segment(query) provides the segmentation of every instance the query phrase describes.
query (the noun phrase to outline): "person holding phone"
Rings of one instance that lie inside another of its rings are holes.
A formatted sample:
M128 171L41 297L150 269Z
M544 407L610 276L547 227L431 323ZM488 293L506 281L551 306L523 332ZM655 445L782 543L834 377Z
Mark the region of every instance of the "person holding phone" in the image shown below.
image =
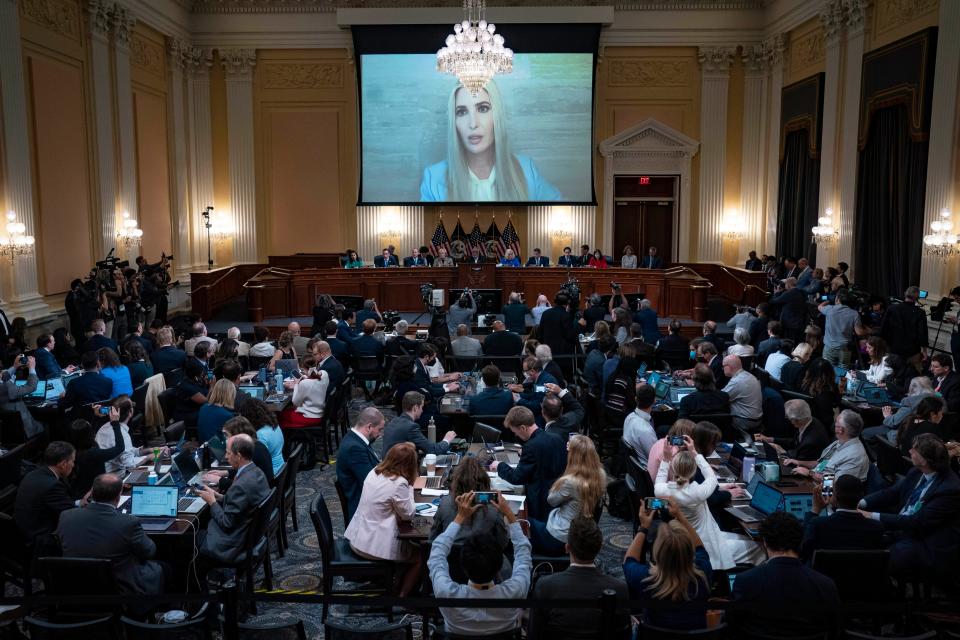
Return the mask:
M455 519L458 512L457 501L459 497L471 492L491 492L491 479L476 457L464 457L455 468L450 481L450 492L441 498L431 529L430 538L434 539L444 532ZM456 541L461 542L467 538L476 535L491 535L497 542L501 549L506 549L509 539L508 532L498 505L494 503L488 503L462 522Z
M139 457L151 454L156 448L149 446L138 447L133 445L129 429L128 422L133 415L134 409L134 404L128 395L121 395L116 398L108 405L94 405L94 410L101 413L105 410L110 420L99 428L95 437L96 445L101 449L113 449L117 444L114 422L119 423L123 449L121 453L104 463L104 468L107 473L114 473L135 467ZM169 457L169 449L161 446L160 451L162 456Z
M39 384L39 380L36 370L36 360L31 356L21 356L18 352L12 362L10 367L2 372L2 384L0 384L0 406L3 410L19 413L23 424L25 434L28 438L43 432L44 428L43 424L34 420L29 410L22 400L22 398L34 392ZM26 384L17 387L16 380L17 372L26 370Z

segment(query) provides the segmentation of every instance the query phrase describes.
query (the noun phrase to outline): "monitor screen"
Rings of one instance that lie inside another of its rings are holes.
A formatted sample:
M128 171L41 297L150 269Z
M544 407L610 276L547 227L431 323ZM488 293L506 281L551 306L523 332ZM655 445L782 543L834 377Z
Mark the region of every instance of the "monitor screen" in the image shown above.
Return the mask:
M668 394L670 390L670 384L665 381L660 381L656 386L655 393L657 398L661 399L665 398Z
M264 399L265 390L263 386L242 386L238 388L243 391L253 398L260 400Z
M813 506L813 498L812 494L784 494L784 510L800 520L803 520L806 513L812 510Z
M200 472L200 469L196 462L192 453L188 451L183 451L173 456L173 462L181 473L185 482L189 482L192 478Z
M55 400L65 393L65 389L64 384L60 378L54 378L47 381L46 398L49 400Z
M39 381L35 390L26 396L32 398L44 398L46 393L46 381ZM16 386L26 386L29 380L16 380Z
M661 375L657 372L652 372L646 377L647 384L651 386L656 387L660 381Z
M751 501L751 506L764 514L769 514L779 510L782 495L780 491L761 481L752 493L753 497Z
M153 517L176 517L177 509L179 493L176 486L144 485L134 485L131 490L131 513L136 516Z

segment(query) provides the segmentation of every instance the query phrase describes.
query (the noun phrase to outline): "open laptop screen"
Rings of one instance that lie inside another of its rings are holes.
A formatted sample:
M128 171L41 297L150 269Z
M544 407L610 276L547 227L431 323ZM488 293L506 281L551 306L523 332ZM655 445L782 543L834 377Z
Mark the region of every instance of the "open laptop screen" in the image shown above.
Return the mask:
M768 515L778 510L780 506L782 495L780 491L765 483L761 482L755 489L751 502L751 506L761 512Z
M46 381L40 380L37 385L36 389L25 397L33 398L44 398L46 391ZM29 380L17 380L16 383L17 386L26 386Z
M147 485L137 485L131 488L131 512L133 516L154 517L176 517L179 494L177 487L173 486Z

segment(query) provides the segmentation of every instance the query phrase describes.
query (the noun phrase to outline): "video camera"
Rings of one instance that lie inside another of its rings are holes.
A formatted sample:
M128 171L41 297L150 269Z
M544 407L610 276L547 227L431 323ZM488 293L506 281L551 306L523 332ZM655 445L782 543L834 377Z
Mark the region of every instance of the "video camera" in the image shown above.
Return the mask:
M559 293L562 293L566 294L570 302L571 307L575 309L579 307L580 297L580 288L577 280L571 276L567 281L560 285L559 289Z
M386 331L389 332L393 331L395 324L401 320L400 312L394 311L386 311L381 313L382 320Z

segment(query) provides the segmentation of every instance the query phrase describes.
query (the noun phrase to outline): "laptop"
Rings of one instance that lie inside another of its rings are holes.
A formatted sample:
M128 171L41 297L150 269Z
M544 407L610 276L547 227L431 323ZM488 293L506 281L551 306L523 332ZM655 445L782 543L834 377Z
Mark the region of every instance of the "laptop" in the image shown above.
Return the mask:
M139 518L142 528L147 532L164 532L174 523L177 513L179 490L174 486L151 485L153 486L134 486L131 492L131 514Z
M64 388L65 388L74 380L80 377L84 373L81 371L76 371L76 372L63 376L61 380Z
M661 380L661 374L657 372L651 372L646 378L647 384L653 387L657 386Z
M743 445L739 443L734 443L731 449L731 452L727 462L727 466L732 473L738 478L742 476L743 460L747 455L747 451Z
M21 398L24 402L38 402L43 401L46 397L46 381L39 379L36 389L32 392ZM16 386L21 387L27 385L28 380L16 380Z
M670 393L671 385L667 381L661 380L656 385L655 389L655 393L657 400L663 401Z
M758 473L754 473L750 481L747 485L744 490L745 491L744 500L752 500L753 495L756 491L757 486L761 483L762 479L761 475Z
M762 521L770 514L780 509L783 497L782 492L763 481L755 486L749 505L738 505L725 508L726 511L742 522L749 523Z
M430 476L419 476L414 483L414 489L429 489L438 490L443 489L446 485L450 467L446 467L441 474Z
M63 381L59 378L54 378L46 381L47 386L45 396L47 401L57 401L61 395L65 393L65 387Z
M171 467L171 472L163 477L158 484L174 486L177 488L180 495L177 506L178 512L190 514L194 514L198 513L204 508L205 504L201 498L194 496L188 496L184 495L189 489L178 469L175 465Z
M194 458L193 454L188 451L183 451L173 456L172 463L185 481L184 484L188 486L202 483L202 473Z
M211 437L204 445L207 449L220 465L224 464L226 461L226 440L222 433Z
M813 495L810 493L790 493L782 495L784 499L783 510L791 514L799 520L803 520L807 512L812 511L813 505Z
M265 388L261 385L257 386L239 386L238 389L246 393L252 398L263 401L265 394Z
M678 406L684 398L692 393L696 392L696 387L675 387L677 386L671 388L671 404Z
M877 386L864 386L861 390L861 395L868 404L877 406L890 405L894 404L887 392L884 388Z
M452 454L445 454L437 455L436 460L436 466L439 468L445 468L455 466L460 463L461 457L459 454L454 453Z

